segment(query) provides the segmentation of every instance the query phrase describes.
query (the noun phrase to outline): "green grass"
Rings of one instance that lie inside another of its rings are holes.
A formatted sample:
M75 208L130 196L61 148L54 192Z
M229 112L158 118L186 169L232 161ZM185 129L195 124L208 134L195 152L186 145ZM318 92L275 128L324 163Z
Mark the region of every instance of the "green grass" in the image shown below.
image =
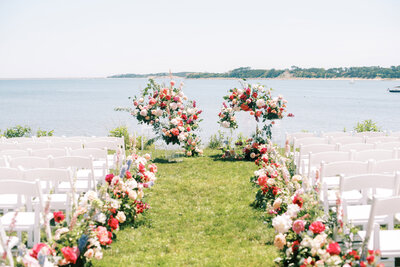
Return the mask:
M185 158L183 162L175 163L158 162L158 179L155 186L151 189L146 191L148 202L151 206L151 210L138 221L138 228L126 228L118 232L116 241L105 251L103 260L94 262L94 266L274 266L273 259L277 256L277 252L272 245L274 234L272 229L268 229L263 223L261 211L253 209L250 205L255 195L255 189L249 184L249 179L256 167L254 163L239 161L223 161L215 159L220 151L205 151L205 156L198 158Z

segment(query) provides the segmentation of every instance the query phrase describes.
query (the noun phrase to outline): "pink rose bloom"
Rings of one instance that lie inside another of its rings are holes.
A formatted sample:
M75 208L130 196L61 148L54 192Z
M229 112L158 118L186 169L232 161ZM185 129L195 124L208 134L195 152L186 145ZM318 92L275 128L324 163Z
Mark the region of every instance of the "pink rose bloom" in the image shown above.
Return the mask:
M325 232L325 226L322 222L318 221L313 222L309 227L309 231L310 229L314 234L318 234L323 232L324 230Z
M303 220L296 220L293 224L292 228L293 230L296 234L300 234L301 232L305 230L305 221Z

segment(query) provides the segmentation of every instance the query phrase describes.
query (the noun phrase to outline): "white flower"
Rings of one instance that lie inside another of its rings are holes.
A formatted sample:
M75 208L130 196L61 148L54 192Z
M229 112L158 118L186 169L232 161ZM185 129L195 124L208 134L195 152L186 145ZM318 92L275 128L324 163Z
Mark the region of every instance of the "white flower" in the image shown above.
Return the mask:
M258 177L261 176L265 175L266 174L264 169L259 169L261 170L254 171L254 175Z
M255 158L256 154L254 152L250 154L250 156L253 160Z
M171 102L170 107L172 110L176 110L178 106L177 105L176 103L172 103Z
M176 125L178 124L178 120L175 118L171 120L171 124Z
M299 175L295 175L292 177L292 181L296 182L301 181L302 181L302 177Z
M143 116L147 116L148 113L146 109L142 109L140 112L140 115Z
M157 111L156 109L156 115L158 116L162 116L163 115L163 111L158 109Z
M182 142L183 141L186 139L185 135L182 133L178 135L178 140Z
M221 125L225 128L229 128L230 127L230 123L226 121L223 121Z
M278 216L273 219L272 224L275 229L278 233L283 233L281 234L288 232L292 225L292 221L289 215L284 214Z
M142 99L141 97L139 100L139 103L143 103L144 101L143 97Z
M126 217L124 213L125 212L119 211L118 212L115 218L120 222L118 223L124 223L126 219Z
M331 257L327 259L326 264L327 262L328 266L341 266L342 260L339 255L335 255L331 256Z
M130 179L125 183L128 188L131 189L137 188L137 183L135 179Z
M107 218L105 214L103 213L99 213L101 214L98 214L95 218L96 221L102 224L105 224Z
M110 201L111 207L115 209L119 209L120 205L119 201L117 200L111 199Z
M277 200L276 198L273 204L273 207L276 211L279 207L280 209L281 203L282 205L282 200L281 198L277 198Z
M287 210L286 214L291 217L289 218L293 218L297 217L297 213L300 211L300 207L296 204L289 204L287 208Z
M257 107L260 108L264 107L265 106L265 102L264 99L258 99L256 102Z

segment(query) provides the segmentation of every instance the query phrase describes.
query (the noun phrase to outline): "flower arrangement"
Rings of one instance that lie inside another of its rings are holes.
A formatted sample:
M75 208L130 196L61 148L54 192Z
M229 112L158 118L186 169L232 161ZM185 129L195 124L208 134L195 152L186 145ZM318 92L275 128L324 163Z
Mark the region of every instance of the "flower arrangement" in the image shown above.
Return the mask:
M223 97L228 104L224 103L219 115L220 120L219 121L220 125L225 128L237 128L238 126L236 122L235 113L237 111L241 111L250 112L257 122L261 121L264 122L268 120L282 119L286 110L286 105L287 101L280 95L275 98L272 97L271 90L266 90L263 85L255 84L244 84L242 89L233 88L229 90L229 94Z
M253 205L266 210L266 220L275 230L274 246L280 251L280 256L275 260L278 265L285 266L382 266L379 262L379 251L369 251L365 261L361 259L361 252L354 242L354 236L357 232L356 228L349 226L343 227L343 223L335 212L324 214L316 190L312 190L305 185L301 176L295 175L291 177L286 167L287 159L281 156L270 142L266 153L261 156L259 163L260 169L256 171L251 180L253 184L259 188Z
M145 156L132 155L128 158L127 165L121 170L120 175L108 174L105 178L105 183L96 191L88 191L80 198L77 206L74 210L72 217L68 223L63 212L54 212L51 222L54 226L52 235L45 242L37 244L31 249L20 248L20 253L24 266L90 266L92 259L100 260L103 256L102 250L110 245L121 227L133 224L138 215L150 208L144 200L144 190L151 187L156 180L157 166L149 163L150 157L147 153Z
M171 80L168 87L156 83L154 80L150 79L148 84L139 97L133 97L133 103L134 107L131 111L132 116L136 117L140 123L151 125L156 134L164 140L166 144L175 144L182 145L187 156L201 155L203 150L199 149L200 141L192 142L199 137L193 132L198 129L200 120L199 115L203 112L197 108L196 101L190 101L184 94L182 90L183 84L182 82L179 87L175 87L175 82ZM192 143L196 143L193 147Z

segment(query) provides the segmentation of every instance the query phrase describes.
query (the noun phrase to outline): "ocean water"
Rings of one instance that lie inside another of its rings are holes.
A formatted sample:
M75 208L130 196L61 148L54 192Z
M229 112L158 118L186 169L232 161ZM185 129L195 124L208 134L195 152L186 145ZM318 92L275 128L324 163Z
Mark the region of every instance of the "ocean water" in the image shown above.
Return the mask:
M34 80L0 80L0 130L18 124L30 126L35 129L55 130L55 134L70 136L76 135L97 136L107 135L109 130L120 125L127 125L133 132L150 134L148 130L137 124L136 120L127 113L114 111L114 107L128 107L132 105L128 97L138 94L147 83L147 79L36 79ZM400 131L400 94L390 93L385 90L390 87L400 85L400 81L356 81L352 84L348 81L330 80L250 80L251 83L259 83L274 89L273 94L277 95L282 94L288 101L288 111L294 114L295 118L286 118L276 124L273 131L275 141L281 142L286 132L295 132L303 130L314 131L341 131L345 128L350 131L359 120L372 119L384 130ZM197 101L198 105L203 111L200 136L205 140L211 135L222 129L217 123L219 111L223 101L222 97L226 94L229 88L241 87L240 82L236 80L200 80L190 79L185 81L184 92L188 97ZM238 113L239 128L234 132L249 135L255 130L255 122L247 113ZM168 81L159 79L159 82Z

